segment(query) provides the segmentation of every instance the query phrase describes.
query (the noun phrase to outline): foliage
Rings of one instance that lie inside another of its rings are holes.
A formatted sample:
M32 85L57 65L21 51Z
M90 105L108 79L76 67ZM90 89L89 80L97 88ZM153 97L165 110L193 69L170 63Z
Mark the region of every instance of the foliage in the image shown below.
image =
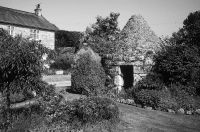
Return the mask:
M90 126L96 124L100 122L107 121L112 124L114 124L118 122L119 120L119 110L116 104L111 100L107 98L97 97L90 97L88 98L84 98L72 101L73 102L67 102L66 104L60 105L54 113L52 113L52 117L50 121L52 123L51 124L65 126L65 127L68 126L68 130L75 129L80 129L84 127Z
M72 78L71 76L72 82L72 90L77 93L81 93L87 95L98 95L103 93L104 91L105 93L105 72L99 60L98 62L98 57L94 57L96 56L94 52L91 50L86 48L86 50L85 52L83 48L83 54L79 55L78 59L76 61L75 67L73 71L72 72Z
M176 110L182 106L177 102L177 98L175 98L175 97L171 95L170 91L168 89L158 90L154 90L142 89L142 90L136 93L136 103L138 103L144 106L149 106L154 108L155 109L159 109L163 111L167 111L169 109Z
M37 42L24 39L18 36L18 37L13 38L7 34L8 33L2 30L0 32L0 82L0 92L5 93L5 92L10 94L11 93L23 91L23 92L27 94L28 90L35 90L38 94L42 93L43 87L45 85L40 79L43 68L42 56L46 53L46 54L50 51Z
M200 61L200 47L199 49L200 28L199 24L200 18L200 11L195 11L197 12L190 13L183 23L185 25L178 32L173 34L171 38L167 40L168 44L163 47L162 48L157 54L154 58L155 65L153 66L152 71L160 76L160 79L168 86L172 84L176 84L178 83L187 87L186 91L193 95L200 95L200 88L199 90L200 82L200 65L199 67Z
M194 109L195 107L195 101L193 96L191 96L195 93L191 93L195 91L194 89L193 91L194 88L190 86L185 86L178 84L174 84L170 86L169 89L170 90L172 94L171 93L172 97L174 97L175 98L179 108L183 108L189 110Z
M33 107L19 109L13 110L11 110L12 115L11 122L12 125L9 127L8 131L27 131L35 127L38 127L42 125L45 120L44 115L43 116L42 111L40 107L38 106L31 106Z
M55 35L56 42L55 43L55 48L57 49L61 47L74 47L79 48L79 41L82 36L82 33L81 32L69 31L60 30L56 32Z
M171 93L169 89L165 89L158 91L159 96L158 109L162 110L163 111L168 111L168 109L171 109L175 111L177 110L179 106L178 105L177 101L175 97L171 95Z
M200 47L199 43L200 45L200 11L196 11L191 13L190 13L186 19L185 19L183 23L184 25L183 29L185 29L184 34L185 32L186 39L188 44L197 46L199 49Z
M104 18L100 16L97 17L97 20L95 24L93 24L91 28L92 28L92 32L89 32L90 35L94 36L98 36L105 39L106 40L110 40L115 39L116 36L115 35L119 34L120 29L119 29L118 25L118 21L117 21L120 14L118 13L111 12L109 17Z
M153 73L150 72L148 75L137 83L134 89L137 90L145 89L152 90L160 90L165 88L165 85L164 84L157 74Z
M188 93L183 90L180 91L179 90L176 97L175 97L180 108L184 108L186 110L194 110L195 108L195 101L193 97L188 94Z
M50 118L50 114L54 112L57 109L63 98L59 95L55 93L54 86L51 85L49 86L44 87L45 91L43 91L43 93L42 97L39 101L40 103L36 105L33 105L28 107L24 107L16 109L11 109L9 112L10 116L11 114L10 120L10 124L8 127L8 132L9 130L14 131L21 131L36 130L41 131L46 130L50 130L46 127ZM0 112L0 125L2 125L0 129L4 128L3 124L5 123L6 115L5 113L8 111L4 110Z
M194 47L190 47L186 45L175 45L171 46L167 46L159 52L158 53L155 57L155 64L153 67L154 72L163 76L161 78L166 85L168 85L172 83L176 83L178 82L184 85L193 85L197 84L198 86L199 79L200 69L198 65L200 62L200 58L198 54L198 50Z
M156 54L154 57L154 64L149 74L142 80L137 84L135 89L131 91L133 95L140 104L146 105L163 110L171 109L175 110L179 108L183 108L186 110L191 110L195 108L195 103L194 96L200 95L200 89L199 91L200 81L200 66L199 68L200 60L200 55L199 40L200 34L199 21L200 12L198 11L190 14L183 22L184 26L177 33L173 33L172 37L164 40L165 44L161 45L161 49Z
M72 64L73 64L74 60L73 62L73 54L67 53L65 54L60 54L60 55L56 57L55 62L50 65L50 68L56 69L60 69L65 70L70 69Z
M159 95L158 91L154 90L143 89L137 93L136 94L136 103L138 103L144 106L150 106L154 108L154 109L158 108L158 104L160 99L159 100Z
M169 111L167 110L171 109L175 111L177 110L179 106L175 98L165 97L167 98L161 98L158 105L158 109L162 110L163 111Z
M115 13L111 12L109 17L104 18L100 16L97 17L97 21L90 27L87 27L84 38L84 42L85 40L95 52L101 55L110 53L114 53L116 50L116 46L119 36L120 30L118 26L118 21L117 21L120 14L119 13Z
M43 71L43 63L42 59L44 54L49 54L50 50L46 48L38 42L25 39L20 36L12 37L5 31L4 30L0 30L0 91L5 99L6 105L4 106L6 121L7 125L9 125L11 117L10 110L11 98L10 98L12 94L17 93L21 93L25 98L26 99L33 98L34 96L31 91L35 91L38 97L45 96L46 92L46 91L50 90L46 83L41 80L41 74Z

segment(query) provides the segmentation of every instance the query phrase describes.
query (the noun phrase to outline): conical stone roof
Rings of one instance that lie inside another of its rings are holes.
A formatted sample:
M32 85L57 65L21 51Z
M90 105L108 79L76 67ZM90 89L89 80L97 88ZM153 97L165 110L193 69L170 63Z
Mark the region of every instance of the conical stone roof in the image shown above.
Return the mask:
M160 46L159 46L161 42L158 36L157 37L153 31L152 31L147 23L141 15L133 15L128 21L124 28L122 30L120 34L121 38L125 43L128 48L128 51L125 51L131 53L131 54L136 56L136 54L139 55L145 55L148 51L152 51L154 52L158 50Z

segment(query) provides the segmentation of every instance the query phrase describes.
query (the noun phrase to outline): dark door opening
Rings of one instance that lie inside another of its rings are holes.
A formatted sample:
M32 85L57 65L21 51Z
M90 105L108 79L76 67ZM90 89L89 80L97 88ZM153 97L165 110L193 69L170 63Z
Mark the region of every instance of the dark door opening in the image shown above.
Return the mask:
M131 65L123 65L121 66L120 66L122 74L123 74L124 83L124 87L125 89L129 88L133 86L133 66Z

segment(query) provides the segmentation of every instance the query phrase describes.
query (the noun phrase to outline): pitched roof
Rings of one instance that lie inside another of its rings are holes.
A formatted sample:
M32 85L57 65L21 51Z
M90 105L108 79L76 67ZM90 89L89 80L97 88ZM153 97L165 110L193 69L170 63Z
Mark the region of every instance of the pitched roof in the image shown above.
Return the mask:
M9 8L0 6L0 23L10 24L13 25L26 27L39 29L44 30L55 31L59 29L53 24L52 24L42 16L37 16L36 14L19 10Z

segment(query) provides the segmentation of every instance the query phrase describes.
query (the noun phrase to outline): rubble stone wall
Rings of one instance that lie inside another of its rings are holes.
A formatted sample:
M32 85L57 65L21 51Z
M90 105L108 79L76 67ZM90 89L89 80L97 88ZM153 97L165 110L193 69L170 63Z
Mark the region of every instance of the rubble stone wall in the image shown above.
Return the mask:
M38 36L39 36L38 40L41 40L41 44L42 44L48 48L53 49L55 48L55 33L51 31L49 31L39 30L39 32ZM18 26L13 26L14 28L13 32L13 36L18 35L22 35L22 37L26 38L30 37L31 31L30 32L31 28L20 27ZM0 24L0 28L4 28L3 29L8 31L8 26L12 26L13 25Z

